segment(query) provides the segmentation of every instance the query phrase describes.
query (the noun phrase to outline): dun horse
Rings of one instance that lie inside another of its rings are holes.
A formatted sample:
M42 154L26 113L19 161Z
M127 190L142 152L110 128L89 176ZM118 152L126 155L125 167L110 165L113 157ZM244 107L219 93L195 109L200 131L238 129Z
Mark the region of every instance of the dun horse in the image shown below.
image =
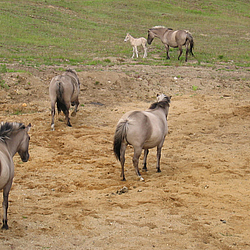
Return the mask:
M131 45L133 46L133 53L132 57L133 59L136 53L136 57L138 58L138 53L137 46L138 46L142 45L144 52L143 58L146 58L147 56L147 46L146 48L147 41L144 37L138 38L136 38L132 37L128 32L124 40L126 43L129 39Z
M157 96L158 101L154 103L150 106L148 110L144 111L131 111L125 114L119 121L117 125L114 137L113 148L116 158L120 161L121 165L121 177L125 180L124 168L125 158L125 151L127 145L132 145L134 149L133 164L137 175L142 182L144 180L140 173L138 168L139 158L143 149L144 151L143 170L147 171L147 157L148 153L151 148L157 147L157 172L161 172L160 167L161 150L166 136L168 132L167 119L171 97L161 94L163 95Z
M189 51L193 57L194 56L193 52L192 52L194 44L193 38L191 34L188 31L184 30L177 30L175 31L170 28L167 28L163 26L156 26L148 30L148 36L147 41L150 45L155 37L159 37L166 48L167 55L167 59L170 59L169 54L169 47L177 48L178 47L180 52L178 58L179 61L181 54L182 56L182 46L186 46L186 56L185 61L187 62L188 55Z
M70 104L75 107L74 111L72 112L71 116L75 116L76 114L79 103L78 97L80 92L80 83L79 79L75 70L70 69L65 72L62 75L56 76L51 80L49 88L49 93L51 101L51 117L52 115L51 129L54 130L54 125L55 107L55 103L57 103L57 108L59 114L62 110L66 118L67 125L71 127L72 126L70 122L69 114Z
M31 126L31 123L26 127L21 123L6 123L0 123L0 190L4 189L3 190L3 204L2 202L3 210L3 224L2 229L8 229L7 219L8 201L9 192L11 188L13 180L14 174L14 167L13 156L18 152L23 162L27 162L29 158L28 150L30 137L29 138L28 132Z

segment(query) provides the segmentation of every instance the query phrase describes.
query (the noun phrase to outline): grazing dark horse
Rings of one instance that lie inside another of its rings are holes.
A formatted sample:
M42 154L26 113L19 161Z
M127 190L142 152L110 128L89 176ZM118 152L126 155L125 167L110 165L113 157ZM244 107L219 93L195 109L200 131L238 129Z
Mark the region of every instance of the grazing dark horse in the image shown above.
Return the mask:
M117 125L114 137L113 148L116 158L120 161L122 170L121 173L121 177L125 180L124 168L125 158L125 151L127 145L132 145L134 149L133 164L137 175L142 182L144 180L141 175L138 168L139 158L143 149L144 151L143 170L147 170L146 164L147 158L148 153L151 148L157 147L157 172L161 172L160 168L160 164L161 150L166 136L168 132L167 119L171 97L162 94L156 98L159 100L150 106L148 110L144 111L131 111L122 116Z
M2 229L8 229L7 218L8 200L9 192L11 188L13 180L14 174L14 167L13 156L18 152L23 162L27 162L29 158L28 150L30 137L29 138L28 132L31 126L31 123L26 127L21 123L7 123L9 122L3 123L3 121L0 125L0 190L4 189L3 190L3 204L2 202L3 210L3 224Z
M156 37L160 38L165 47L166 47L167 59L170 59L169 54L169 47L177 48L178 47L180 52L178 58L179 61L181 54L182 56L182 46L186 46L186 56L185 61L187 62L188 55L189 51L193 57L194 56L193 51L194 43L192 35L187 31L185 30L177 30L175 31L170 28L167 28L163 26L156 26L148 30L148 36L147 41L149 45L150 45L155 37ZM190 44L190 48L189 50L189 46Z
M80 83L79 79L75 70L73 70L69 69L61 75L53 77L50 83L49 89L49 93L51 101L51 117L52 115L51 129L54 130L54 125L55 107L55 103L57 103L57 108L59 114L62 110L66 118L67 125L71 127L72 126L70 122L69 114L70 104L75 107L74 111L72 112L71 116L75 116L76 114L79 103L78 97L80 92Z

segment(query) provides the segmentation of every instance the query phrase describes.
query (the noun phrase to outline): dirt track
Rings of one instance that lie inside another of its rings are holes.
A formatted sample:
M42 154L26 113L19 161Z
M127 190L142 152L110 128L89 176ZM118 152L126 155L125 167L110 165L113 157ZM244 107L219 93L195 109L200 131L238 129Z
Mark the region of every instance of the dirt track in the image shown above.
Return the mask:
M250 132L250 72L245 69L236 69L229 65L213 68L129 66L124 65L104 68L83 67L78 74L81 82L80 102L85 105L80 107L76 117L71 118L72 128L67 127L62 117L56 119L54 132L50 131L50 104L48 94L48 88L51 78L57 73L54 67L42 70L28 69L31 73L7 73L2 76L11 88L0 90L1 110L0 115L1 121L19 121L32 124L29 162L22 163L19 156L15 156L15 178L10 194L9 214L9 231L0 231L0 236L2 243L0 249L165 249L250 249L250 211L250 159L249 152ZM122 182L120 176L120 165L116 160L112 151L112 142L116 123L124 112L135 109L144 110L154 101L157 93L172 95L172 101L168 117L169 131L162 152L161 173L156 173L156 149L151 150L149 156L148 172L142 174L146 182L139 181L132 166L132 148L128 148L125 167L127 182ZM127 192L122 193L123 187L128 188Z

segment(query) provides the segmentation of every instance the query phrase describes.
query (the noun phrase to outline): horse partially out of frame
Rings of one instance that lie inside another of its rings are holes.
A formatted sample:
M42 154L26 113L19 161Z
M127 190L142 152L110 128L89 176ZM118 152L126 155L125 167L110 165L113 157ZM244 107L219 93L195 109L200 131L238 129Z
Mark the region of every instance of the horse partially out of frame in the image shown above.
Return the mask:
M4 123L2 122L0 125L0 190L4 189L3 190L3 224L2 229L8 229L7 219L8 201L9 193L12 185L14 174L14 167L13 156L18 152L23 162L27 162L29 158L29 154L28 150L30 137L29 138L28 131L30 130L31 124L26 127L23 123L15 123L17 122L9 123L8 122Z

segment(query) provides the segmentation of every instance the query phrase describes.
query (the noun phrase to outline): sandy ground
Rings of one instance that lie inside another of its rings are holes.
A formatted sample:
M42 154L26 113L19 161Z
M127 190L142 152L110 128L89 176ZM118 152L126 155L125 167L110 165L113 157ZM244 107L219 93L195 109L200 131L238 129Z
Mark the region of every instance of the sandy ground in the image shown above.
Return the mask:
M1 105L0 117L2 121L19 121L32 124L30 147L30 160L24 164L18 155L14 156L15 166L15 174L14 183L11 189L8 216L10 230L0 230L1 245L0 249L12 250L27 249L188 249L250 249L250 158L249 153L250 131L250 69L236 68L230 65L216 65L212 68L194 67L158 67L135 65L118 65L111 67L78 67L81 84L80 107L76 117L71 118L72 128L66 126L63 116L56 117L55 131L50 131L50 103L48 93L48 88L51 78L58 73L55 67L40 69L17 67L29 73L6 73L1 76L10 87L0 89ZM139 182L132 165L132 148L127 148L125 171L127 181L122 182L120 176L120 166L112 151L112 144L116 123L126 110L146 110L155 99L156 93L163 93L173 96L168 119L169 131L162 152L161 173L156 172L156 149L151 150L148 159L148 173L141 173L146 182ZM17 68L14 64L7 68Z

